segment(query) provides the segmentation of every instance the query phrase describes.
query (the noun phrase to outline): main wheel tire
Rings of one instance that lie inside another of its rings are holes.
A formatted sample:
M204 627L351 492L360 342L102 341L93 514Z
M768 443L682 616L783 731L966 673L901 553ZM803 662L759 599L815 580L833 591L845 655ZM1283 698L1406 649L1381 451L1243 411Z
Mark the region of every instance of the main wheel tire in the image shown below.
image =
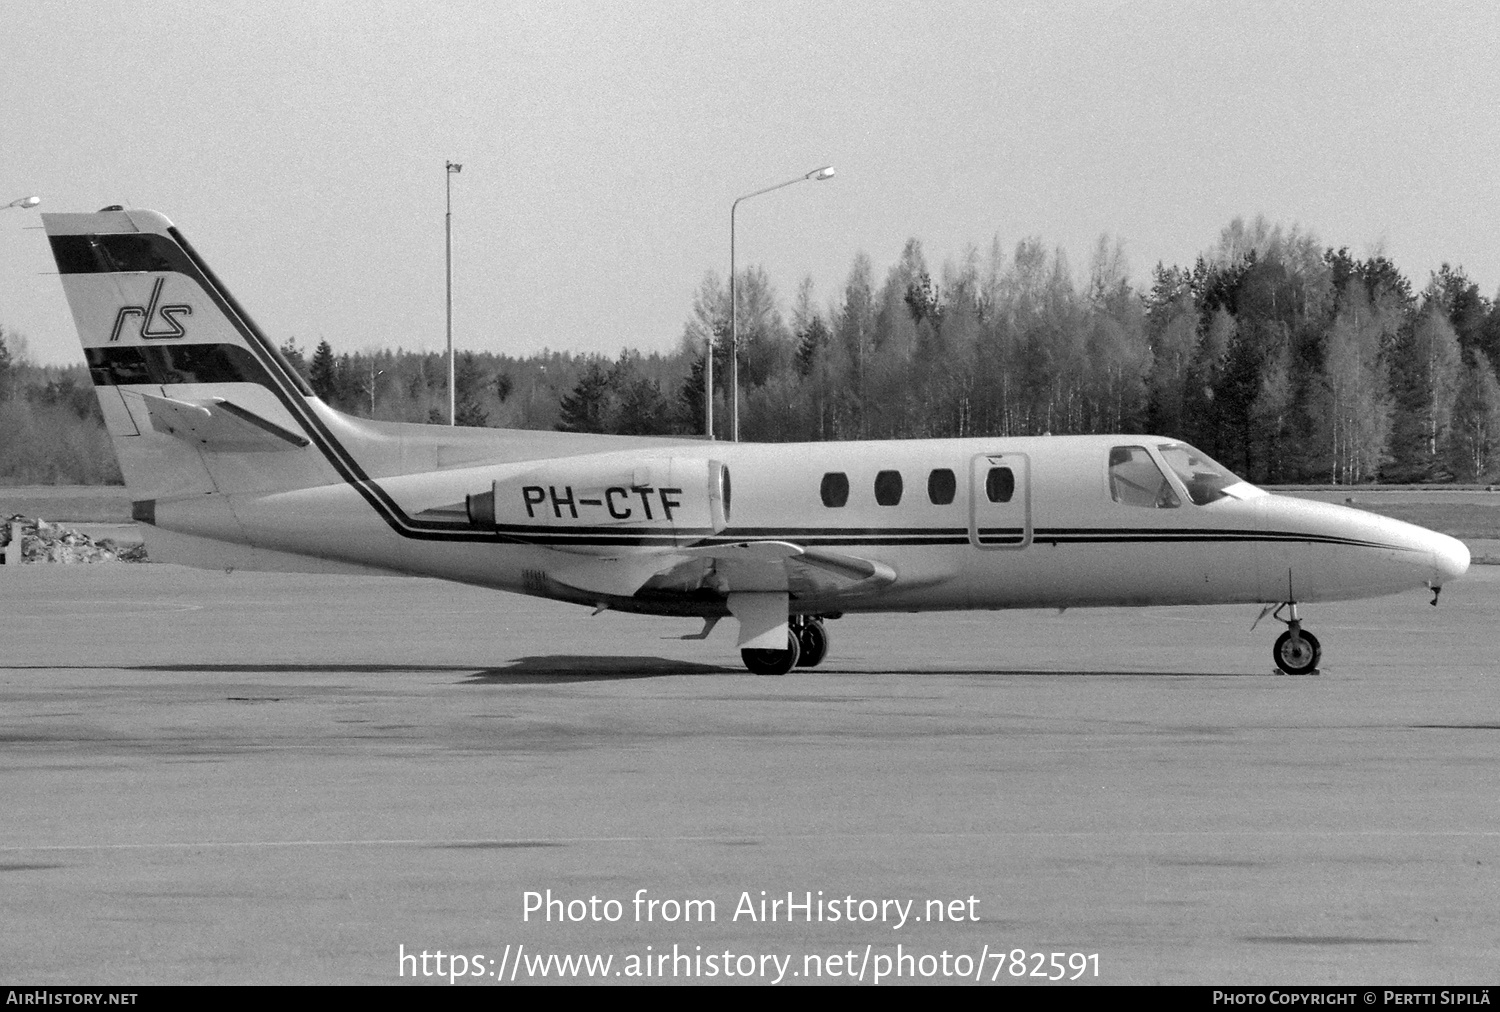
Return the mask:
M826 657L829 643L827 631L820 621L809 621L798 630L800 652L797 667L816 667Z
M745 649L741 651L743 661L748 670L757 675L779 676L784 675L797 665L800 654L798 638L795 633L789 631L787 650L761 649Z
M1317 638L1308 632L1299 630L1295 634L1289 629L1278 638L1273 649L1273 657L1278 667L1288 675L1308 675L1316 671L1321 657L1321 647Z

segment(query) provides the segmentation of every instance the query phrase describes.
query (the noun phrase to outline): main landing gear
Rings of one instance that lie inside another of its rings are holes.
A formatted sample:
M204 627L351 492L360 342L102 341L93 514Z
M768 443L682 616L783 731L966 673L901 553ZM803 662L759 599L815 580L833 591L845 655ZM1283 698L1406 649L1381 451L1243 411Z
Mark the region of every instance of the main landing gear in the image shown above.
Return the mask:
M1271 616L1286 625L1287 629L1277 640L1273 648L1273 657L1278 667L1288 675L1308 675L1317 674L1317 666L1321 658L1321 646L1316 637L1302 629L1295 602L1285 602L1277 607ZM1280 612L1289 608L1289 616L1283 619Z
M763 649L745 649L741 651L744 664L753 674L778 676L787 674L794 667L815 667L826 657L829 641L821 616L791 616L788 625L788 645L785 650Z

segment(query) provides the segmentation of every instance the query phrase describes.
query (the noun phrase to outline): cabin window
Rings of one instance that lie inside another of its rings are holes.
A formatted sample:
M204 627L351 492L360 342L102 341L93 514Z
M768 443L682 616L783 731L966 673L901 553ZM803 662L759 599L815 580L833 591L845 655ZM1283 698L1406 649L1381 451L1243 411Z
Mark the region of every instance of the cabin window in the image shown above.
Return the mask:
M824 506L833 508L846 506L849 493L849 483L846 473L834 472L825 474L822 479L820 494Z
M1002 503L1011 501L1015 490L1014 474L1009 467L991 467L987 473L985 486L987 499L993 503Z
M899 504L903 490L903 481L899 471L891 470L885 470L878 473L875 479L874 486L875 497L878 504L884 506L891 506Z
M1177 508L1181 503L1161 470L1144 447L1138 446L1112 447L1109 458L1109 483L1111 495L1114 501L1130 506L1150 508Z
M930 472L928 483L928 493L931 503L938 505L947 505L953 502L956 492L956 480L955 473L949 469L936 469Z

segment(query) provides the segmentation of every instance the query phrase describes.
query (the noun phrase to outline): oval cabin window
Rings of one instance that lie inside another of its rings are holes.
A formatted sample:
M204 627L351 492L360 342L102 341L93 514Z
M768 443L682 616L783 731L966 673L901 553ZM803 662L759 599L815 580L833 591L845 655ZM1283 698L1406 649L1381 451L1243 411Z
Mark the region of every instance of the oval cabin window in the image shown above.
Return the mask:
M1009 502L1014 495L1015 485L1013 472L1007 467L991 467L988 472L985 485L986 495L990 502L998 503Z
M875 497L878 504L884 506L891 506L899 504L903 490L903 481L899 471L887 470L877 473L874 485Z
M827 507L842 507L846 505L849 492L849 483L845 473L825 473L822 479L820 493L823 504Z
M956 492L956 477L953 471L949 469L935 469L929 474L928 488L929 500L936 505L947 505L953 502Z

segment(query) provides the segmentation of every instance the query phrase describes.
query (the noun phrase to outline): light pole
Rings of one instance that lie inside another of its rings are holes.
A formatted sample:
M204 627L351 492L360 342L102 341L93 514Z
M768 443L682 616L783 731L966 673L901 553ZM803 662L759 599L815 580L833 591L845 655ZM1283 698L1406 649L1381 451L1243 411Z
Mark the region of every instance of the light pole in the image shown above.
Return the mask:
M0 210L12 208L28 209L37 206L40 202L40 197L35 195L17 199L1 207Z
M446 250L446 329L447 339L449 422L450 426L456 425L455 368L452 332L452 258L451 235L451 176L461 171L461 164L447 161L445 178L446 190L445 238Z
M824 166L800 176L737 198L731 207L731 241L730 286L731 320L730 351L731 375L730 381L731 391L731 441L739 441L738 402L738 365L735 257L735 213L739 203L747 199L806 180L820 181L831 178L836 174L833 166ZM712 392L711 368L707 373L707 386L706 395L711 405Z

